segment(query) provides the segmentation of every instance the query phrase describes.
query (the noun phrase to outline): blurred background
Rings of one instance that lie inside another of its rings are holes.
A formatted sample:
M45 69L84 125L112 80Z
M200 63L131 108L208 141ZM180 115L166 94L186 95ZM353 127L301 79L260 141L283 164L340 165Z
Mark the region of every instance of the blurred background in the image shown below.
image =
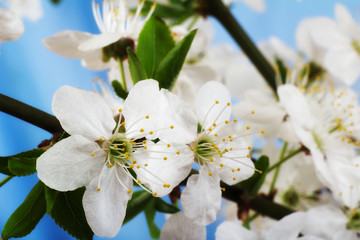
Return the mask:
M106 72L100 72L89 70L81 66L80 61L65 58L48 51L42 44L41 40L63 30L75 30L93 33L99 32L92 15L91 0L74 1L64 0L55 5L49 0L41 0L43 17L37 21L23 20L25 27L25 32L19 40L12 42L6 42L0 45L0 93L4 94L47 112L51 113L52 96L57 89L64 85L69 85L93 91L91 80L97 77L106 79ZM325 16L334 17L335 0L304 0L300 1L292 0L265 0L266 8L265 13L257 13L242 2L236 2L232 4L231 10L253 40L257 42L276 36L295 49L294 33L299 22L306 17ZM47 132L4 113L0 112L0 156L7 156L35 148L43 140L52 137ZM0 189L0 230L2 230L8 218L23 201L31 189L38 180L36 174L31 176L14 178ZM55 224L49 216L45 215L34 231L22 239L35 239L39 240L52 239L72 239L68 234ZM122 227L116 239L151 239L148 232L145 216L141 214L133 220ZM239 49L224 29L215 20L210 18L215 28L215 37L212 44L227 43L233 45L235 49ZM347 7L360 25L360 2L356 0L345 0L340 2ZM218 220L207 228L208 239L214 239L215 228L221 221L221 215ZM165 222L165 216L157 213L156 221L160 228ZM6 8L6 0L0 4L1 8ZM0 173L0 180L6 177Z

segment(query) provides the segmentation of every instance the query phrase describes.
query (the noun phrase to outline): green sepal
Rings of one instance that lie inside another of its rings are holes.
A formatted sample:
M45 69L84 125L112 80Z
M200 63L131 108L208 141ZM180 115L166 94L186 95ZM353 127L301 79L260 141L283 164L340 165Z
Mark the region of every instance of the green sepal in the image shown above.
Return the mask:
M140 190L142 191L137 191L133 193L131 200L130 199L127 205L126 214L124 221L123 220L123 224L124 224L132 219L141 212L145 209L149 202L153 199L152 195L145 191L146 190Z
M160 198L155 198L155 202L154 206L157 211L165 213L169 213L173 214L179 212L180 210L179 208L174 205L170 204L166 202Z
M241 182L236 185L237 186L245 190L250 195L256 195L265 180L268 168L269 168L269 160L267 156L262 156L256 161L255 162L255 168L259 171L255 171L253 175L248 179Z
M138 43L136 50L136 54L138 58L143 65L148 76L153 77L156 69L165 56L169 53L170 50L174 48L175 43L170 30L168 26L163 21L158 18L152 17L145 24L139 36Z
M181 40L166 56L161 62L155 73L153 78L159 82L160 88L164 88L170 90L171 90L175 84L178 75L184 63L192 42L196 34L197 30L193 30Z
M5 225L1 234L4 240L15 237L16 238L25 236L29 234L33 230L44 215L46 211L46 203L44 189L44 184L39 181L30 192L27 196L24 201L15 211L10 217L7 221Z
M0 173L2 173L11 176L24 176L32 174L36 172L36 161L39 156L43 153L44 153L44 150L40 149L35 149L28 151L24 152L11 156L4 157L0 157Z
M50 215L56 200L59 192L56 190L52 189L45 185L45 190L46 208L46 213Z
M55 223L58 225L74 237L78 239L93 239L94 234L87 222L84 211L82 203L82 199L85 191L85 187L82 187L73 191L63 192L58 192L56 199L51 210L50 216L54 219Z
M135 53L131 48L127 48L128 58L129 67L133 83L135 84L140 81L143 80L148 79L148 77L146 71L144 67L138 58Z
M119 81L115 80L113 80L112 83L111 83L114 90L117 95L118 96L123 99L127 99L126 98L128 94L129 93L125 90L124 89Z
M160 237L160 231L155 222L154 223L156 213L155 204L155 199L151 199L153 200L148 204L147 205L144 212L145 212L145 216L147 221L147 223L149 230L150 236L155 239L159 239Z

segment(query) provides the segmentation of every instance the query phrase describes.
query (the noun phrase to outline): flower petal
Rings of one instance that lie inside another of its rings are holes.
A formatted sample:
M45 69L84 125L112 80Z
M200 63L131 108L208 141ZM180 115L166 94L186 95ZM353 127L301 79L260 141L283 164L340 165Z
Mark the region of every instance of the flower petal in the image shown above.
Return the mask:
M128 193L128 189L132 191L133 186L132 184L132 180L124 171L121 167L114 167L105 169L101 176L100 187L100 191L97 191L99 180L99 176L90 182L90 184L84 194L83 199L83 205L85 212L86 218L91 228L95 234L101 237L115 237L122 225L125 216L128 199L129 200L132 194ZM119 179L121 182L124 186L120 184Z
M220 179L229 185L232 185L249 178L253 175L254 171L254 163L246 156L249 154L248 145L244 139L238 138L233 141L226 144L226 147L219 146L222 150L223 148L230 149L234 149L225 153L224 153L222 158L220 158L220 162L225 166L219 168L219 173Z
M32 21L35 21L39 19L43 16L43 13L41 4L41 0L8 0L7 2L10 9L15 12L18 16L25 17Z
M81 135L93 141L97 140L101 137L105 139L110 139L112 135L112 132L116 124L113 118L111 109L101 97L100 95L93 92L78 89L68 86L64 86L55 92L53 99L53 103L52 108L54 113L59 120L63 128L71 135Z
M306 214L303 212L295 212L283 218L272 226L266 234L265 239L268 240L288 240L297 239L297 237L303 228L306 218Z
M100 49L109 45L119 40L122 36L122 34L118 33L102 33L98 35L92 35L92 37L80 44L78 49L82 51L89 51L97 49Z
M348 9L343 5L341 3L337 3L335 6L335 14L336 18L341 26L341 28L351 34L356 34L358 31L358 27L355 20L352 16Z
M39 179L45 183L48 186L59 191L66 191L73 190L86 185L96 176L99 174L105 162L106 153L99 148L98 144L92 142L81 136L77 135L74 135L60 141L40 156L37 160L37 170ZM94 157L91 157L91 153L95 153Z
M12 41L18 39L23 34L24 30L24 26L21 20L14 12L1 8L0 9L0 43L7 41Z
M242 226L242 222L238 220L234 220L236 221L225 221L218 226L216 230L215 235L216 240L227 240L231 239L242 240L257 240L259 239L256 233L247 229Z
M198 118L198 122L201 124L204 129L208 128L214 123L218 124L230 119L231 111L230 103L231 101L231 97L229 92L224 85L218 82L211 81L205 84L199 91L196 97L195 104L196 113Z
M209 224L215 221L217 212L220 208L221 202L221 198L220 181L219 177L215 171L211 177L208 173L202 166L198 175L193 175L188 179L186 188L183 191L181 195L181 203L183 207L185 215L192 221L196 223L204 226Z
M166 222L163 227L161 231L160 240L201 240L205 240L206 238L206 230L205 226L199 225L191 221L185 216L184 212L178 212L170 217Z
M137 151L132 154L132 158L135 159L140 167L139 169L135 168L134 169L137 174L137 179L140 179L142 183L149 187L152 192L156 192L158 197L161 197L171 192L173 188L177 186L180 182L186 178L190 172L194 161L194 157L190 149L185 145L180 147L174 146L167 147L167 145L160 142L157 144L146 144L148 149L143 152L149 151L149 155L144 158L144 154L138 155ZM180 154L176 154L178 150ZM163 184L170 185L170 187L165 185Z

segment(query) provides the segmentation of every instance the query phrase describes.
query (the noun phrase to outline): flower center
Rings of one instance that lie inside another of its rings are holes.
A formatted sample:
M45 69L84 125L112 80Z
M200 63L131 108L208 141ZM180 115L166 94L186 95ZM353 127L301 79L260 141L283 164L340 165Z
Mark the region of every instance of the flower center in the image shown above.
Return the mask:
M110 160L111 164L115 164L116 162L123 165L127 163L131 154L133 150L133 141L126 138L125 137L123 133L117 133L116 137L114 138L112 142L109 143L108 148L108 153Z
M214 137L210 136L206 134L202 134L197 140L194 144L193 150L195 154L195 158L197 162L201 165L203 165L214 161L214 157L218 155L221 155L221 150L220 152L219 147L216 146Z
M360 54L360 43L358 41L354 40L353 40L351 44L352 44L352 46L358 54L359 56Z
M323 151L323 143L319 136L313 131L310 133L312 133L314 140L318 148L322 151Z

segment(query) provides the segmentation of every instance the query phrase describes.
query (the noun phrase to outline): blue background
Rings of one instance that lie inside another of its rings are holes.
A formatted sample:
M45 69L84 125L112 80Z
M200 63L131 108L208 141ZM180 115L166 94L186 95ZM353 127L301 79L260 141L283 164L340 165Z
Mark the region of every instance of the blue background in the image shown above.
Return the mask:
M54 6L50 1L42 0L44 17L35 23L24 19L25 31L22 37L14 42L7 42L0 45L0 93L10 96L47 112L51 113L51 103L54 92L60 87L67 84L76 87L92 90L91 80L96 77L106 79L106 73L93 71L83 68L78 60L67 59L47 51L40 40L66 29L98 33L97 27L93 19L90 0L73 1L67 0L62 0L60 4ZM262 14L256 13L240 2L233 4L232 11L255 42L267 39L271 36L277 36L290 46L295 47L294 32L300 20L306 17L325 16L333 17L334 8L336 1L330 0L304 0L300 2L295 0L266 0L267 8L266 12ZM0 112L0 156L12 155L17 153L35 148L43 140L52 137L47 132L4 113ZM13 179L0 189L0 229L3 229L4 225L11 214L22 202L28 193L38 180L36 175ZM72 239L69 235L56 225L50 217L45 215L33 232L23 239ZM150 239L144 215L140 215L122 227L116 239ZM214 44L226 42L235 45L232 39L218 23L212 19L216 29ZM360 24L360 4L358 0L341 1L348 7ZM214 234L219 220L208 227L208 239L214 239ZM165 221L163 215L158 214L156 220L160 227ZM0 174L0 180L5 176ZM0 7L5 7L3 2Z

